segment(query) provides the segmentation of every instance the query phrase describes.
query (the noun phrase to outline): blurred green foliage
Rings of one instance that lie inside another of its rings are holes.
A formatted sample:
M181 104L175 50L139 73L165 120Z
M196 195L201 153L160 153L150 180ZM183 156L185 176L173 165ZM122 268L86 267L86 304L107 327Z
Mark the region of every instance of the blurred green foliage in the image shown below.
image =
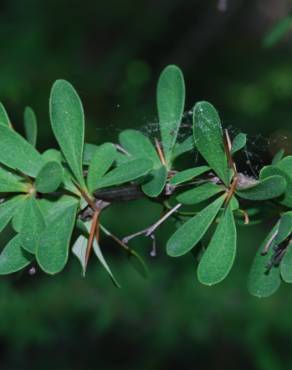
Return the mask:
M209 2L185 0L151 1L134 3L130 0L86 1L28 1L2 0L0 6L1 57L0 62L0 99L5 104L15 125L21 127L24 107L29 104L36 111L40 125L41 148L50 147L53 137L49 130L48 105L49 88L56 78L65 78L72 82L79 92L84 103L88 125L87 138L94 143L116 139L121 128L141 126L150 134L156 127L154 87L160 71L166 64L176 63L183 69L187 83L188 108L201 98L215 104L223 118L223 124L235 131L241 130L249 134L250 159L255 170L259 159L266 161L282 146L291 154L292 41L287 37L270 50L261 47L263 37L272 26L260 1L229 1L226 13L218 12L216 0ZM174 369L178 368L288 370L292 364L290 353L292 320L290 290L285 287L269 300L259 300L250 296L246 289L246 275L256 249L270 225L241 228L238 261L230 277L220 287L208 288L199 285L190 259L173 260L165 256L164 241L172 228L168 223L159 234L159 254L157 259L148 258L152 273L149 280L142 280L119 256L119 249L108 241L105 246L111 251L113 268L124 286L121 290L115 289L99 267L92 262L87 280L78 277L78 262L73 260L64 273L54 278L46 277L39 272L32 276L27 273L0 280L0 351L1 369L51 369L70 370L93 369ZM159 206L149 202L144 204L143 214L137 215L135 206L118 205L103 217L110 222L118 236L124 236L152 223L160 212ZM135 241L134 246L148 255L150 246L143 238ZM276 11L277 6L285 8L286 2L273 0L266 7ZM190 155L186 160L191 164L193 159Z

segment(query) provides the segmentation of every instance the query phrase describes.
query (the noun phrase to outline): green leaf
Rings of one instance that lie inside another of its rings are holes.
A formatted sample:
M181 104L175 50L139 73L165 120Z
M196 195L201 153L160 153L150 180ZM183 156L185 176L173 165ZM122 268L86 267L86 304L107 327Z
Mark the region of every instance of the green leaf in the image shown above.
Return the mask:
M35 253L39 243L41 234L45 227L45 220L41 210L38 203L34 197L30 197L25 203L24 209L22 215L22 219L20 233L20 239L22 247L27 251L34 254Z
M55 149L48 149L42 153L42 157L45 162L49 162L54 161L60 163L58 164L62 164L63 158L63 157L60 151Z
M292 207L292 173L288 172L290 168L287 168L283 170L278 167L279 166L269 165L271 166L266 166L261 169L260 175L260 179L262 180L269 177L277 175L282 176L286 181L287 185L285 191L285 193L277 201L280 203L289 207ZM289 159L287 163L288 165L289 161L292 165L292 163Z
M292 249L291 247L292 243L290 242L287 247L287 249L284 255L280 264L280 271L282 279L287 283L292 283Z
M278 228L278 232L275 239L276 240L276 244L280 244L281 243L291 234L292 230L292 213L291 211L283 214L282 215L280 219L279 227Z
M61 184L63 180L63 170L61 166L58 162L54 161L49 161L51 162L46 162L37 175L35 183L37 191L41 193L49 193L53 192L58 189L58 188Z
M231 205L230 205L225 209L214 234L209 244L200 261L197 272L198 279L202 284L213 285L222 281L229 273L233 265L236 253L236 228Z
M4 107L2 103L0 101L0 124L2 124L10 128L12 128L11 122L7 113L7 112Z
M36 254L37 260L42 270L49 274L55 274L61 271L64 267L68 259L68 255L69 245L75 221L77 206L77 201L71 198L69 199L65 199L56 203L54 208L51 211L49 217L46 218L47 225L41 235L41 241L37 249Z
M52 128L55 136L67 162L80 186L85 188L82 167L84 136L84 115L82 103L77 93L71 84L64 80L57 80L53 85L50 98L50 115Z
M16 272L22 269L31 263L33 256L28 253L22 249L19 236L17 235L9 241L9 243L5 246L0 255L0 275L4 275Z
M282 39L292 28L292 16L290 15L280 19L271 29L265 36L263 40L263 46L267 48L268 48L272 47Z
M287 184L285 178L281 176L275 175L276 176L271 176L264 179L252 186L236 192L237 195L244 199L255 200L263 200L272 199L277 197L281 195L285 192Z
M12 219L12 226L14 230L18 233L21 231L23 216L23 214L25 210L26 203L29 199L28 195L24 196L21 196L21 198L16 209L15 210Z
M193 248L202 238L210 226L220 209L223 203L226 196L225 195L220 197L199 213L193 217L181 226L170 238L167 243L167 254L173 257L177 257L185 254Z
M181 142L177 142L175 145L172 155L172 161L173 161L178 157L181 155L194 149L194 141L193 136L189 136L188 138Z
M267 266L274 252L273 249L275 245L275 238L271 243L268 252L265 256L261 254L264 248L274 235L277 231L279 224L276 224L266 238L260 247L254 259L248 278L248 289L251 294L260 298L267 297L275 293L280 286L281 282L279 271L279 267L273 267L268 271Z
M0 204L0 232L4 229L12 218L15 212L18 208L23 202L26 197L22 195L18 195Z
M90 192L95 191L97 183L111 167L115 159L116 150L114 145L110 143L106 143L99 146L94 153L92 158L90 164L88 171L87 182L88 188Z
M167 171L166 167L162 165L159 157L155 149L150 140L138 131L134 130L126 130L121 133L119 137L121 145L125 148L128 153L134 158L146 158L152 161L153 165L153 170L149 173L150 180L145 179L146 183L143 184L142 189L144 193L150 197L155 197L159 195L162 191L166 183L167 175Z
M142 189L145 194L150 197L157 197L163 190L165 186L167 178L168 173L167 169L164 165L159 168L154 169L148 174L152 177L151 180L142 185Z
M135 130L124 130L119 136L119 140L122 146L129 154L135 158L147 158L153 161L154 168L161 168L161 162L155 148L152 144L150 140L140 132Z
M220 119L216 110L210 103L202 101L196 104L193 111L193 125L194 141L196 146L200 153L209 165L224 183L225 185L229 186L229 172L225 150L224 151L223 134Z
M280 149L274 156L272 160L272 165L277 165L282 159L284 155L285 151L282 149Z
M36 116L34 112L31 107L26 107L24 113L24 120L25 134L27 139L30 144L34 147L36 146L37 138L37 121Z
M23 178L13 173L7 169L5 169L0 164L0 192L4 193L19 192L23 192L23 193L27 192L28 188L28 184L27 184L23 182Z
M109 172L96 183L96 189L98 189L115 185L119 185L139 178L147 174L151 170L153 166L152 162L148 159L138 158L121 165L115 168Z
M167 165L170 167L171 163L172 154L176 141L178 131L181 121L184 109L185 97L185 88L183 75L180 69L174 65L168 65L162 72L159 78L157 89L157 104L161 136L164 154Z
M94 144L89 143L85 143L84 145L83 160L83 164L85 165L89 165L95 152L99 146Z
M234 154L244 148L246 144L247 135L243 133L239 133L234 139L232 142L231 154L233 155Z
M206 166L199 166L201 167L190 168L186 170L179 172L172 177L170 181L170 184L173 185L178 185L182 183L186 182L210 170L210 167Z
M197 204L208 199L217 194L224 191L226 189L222 186L221 186L211 183L206 183L196 187L195 187L180 194L179 194L176 198L178 202L186 205L190 205Z
M30 176L35 177L39 171L43 164L43 160L41 156L32 145L28 143L25 139L13 130L6 126L0 124L0 162L9 167L15 170L19 170L24 173Z

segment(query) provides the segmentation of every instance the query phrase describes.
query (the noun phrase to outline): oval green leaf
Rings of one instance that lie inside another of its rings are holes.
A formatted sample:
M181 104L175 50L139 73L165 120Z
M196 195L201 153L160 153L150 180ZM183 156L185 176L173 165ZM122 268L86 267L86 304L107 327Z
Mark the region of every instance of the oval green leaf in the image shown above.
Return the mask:
M254 259L248 278L248 289L251 294L260 298L267 297L271 295L277 291L281 284L281 280L279 271L279 267L272 267L269 271L267 266L272 256L273 252L273 248L275 245L275 239L271 242L271 239L277 232L279 224L276 224L266 238L260 247ZM267 243L270 243L268 252L265 256L261 254L263 250Z
M25 134L28 141L31 145L35 147L36 146L37 138L37 121L36 116L34 112L31 107L26 107L24 113L24 122Z
M24 182L24 178L12 172L0 165L0 192L6 193L19 192L23 192L23 193L27 192L28 188L28 184Z
M167 179L168 172L166 167L164 165L159 168L156 168L151 171L149 175L151 178L149 181L142 185L142 189L145 194L150 197L157 197L163 190L165 186Z
M106 143L99 146L95 151L92 157L88 171L87 180L87 185L90 192L95 191L97 183L104 175L110 168L115 160L116 150L114 145L110 143Z
M84 115L82 103L77 93L71 84L64 80L57 80L52 87L50 99L50 115L52 128L55 136L67 162L75 177L81 187L85 187L82 168L84 137Z
M61 166L58 162L54 161L49 161L51 162L46 162L37 175L35 183L37 191L41 193L48 193L53 192L58 189L58 188L61 184L63 179L63 170Z
M176 141L178 131L181 121L184 109L185 99L185 87L183 75L180 69L174 65L168 65L162 72L159 78L157 89L157 104L160 128L162 142L165 159L168 166L170 167L171 163L172 154Z
M18 235L11 239L7 245L5 246L0 255L0 275L4 275L16 272L22 269L30 264L33 258L34 257L21 248L21 243Z
M161 168L161 162L157 153L153 145L149 139L139 131L129 129L122 132L119 136L119 140L122 146L129 154L135 158L147 158L153 161L154 168Z
M233 140L232 142L231 153L232 155L244 148L246 144L247 136L247 135L243 133L239 133Z
M225 199L225 195L220 197L199 213L182 225L170 238L167 243L167 251L168 255L174 257L178 257L185 254L191 250L202 238L207 231L214 219L218 213Z
M200 166L198 167L192 168L179 172L172 177L169 183L172 185L178 185L185 182L189 181L198 176L210 170L210 167L206 166Z
M236 228L231 204L229 203L228 207L225 209L214 234L209 244L200 261L197 272L198 280L203 284L211 286L220 282L225 279L232 267L235 259L236 251Z
M69 201L65 200L65 202L59 201L51 211L50 216L46 219L47 225L40 237L40 242L36 252L37 261L43 271L49 274L55 274L61 271L65 267L68 257L69 245L75 221L77 206L76 200L71 198Z
M25 203L24 209L22 215L22 219L20 231L19 235L22 247L27 251L34 254L37 248L40 241L40 236L45 227L45 220L37 201L34 197L30 197Z
M221 186L211 183L206 183L196 187L195 187L180 194L176 197L177 201L180 203L187 205L194 205L206 200L219 193L225 191L225 187Z
M13 130L6 126L0 124L0 162L9 167L15 170L19 170L24 173L30 176L35 177L39 171L43 164L43 160L41 156L32 145L28 143L25 139Z
M142 158L138 158L121 165L115 168L109 172L96 183L96 189L98 189L115 185L119 185L139 178L149 173L153 167L153 163L148 159Z
M209 165L224 183L225 185L229 186L229 172L225 150L224 151L223 134L220 119L216 110L210 103L202 101L196 104L193 111L193 132L195 145L200 153Z
M284 177L277 175L271 176L264 179L252 186L238 191L235 193L239 196L244 199L253 200L265 200L272 199L278 197L284 193L286 189L287 183Z

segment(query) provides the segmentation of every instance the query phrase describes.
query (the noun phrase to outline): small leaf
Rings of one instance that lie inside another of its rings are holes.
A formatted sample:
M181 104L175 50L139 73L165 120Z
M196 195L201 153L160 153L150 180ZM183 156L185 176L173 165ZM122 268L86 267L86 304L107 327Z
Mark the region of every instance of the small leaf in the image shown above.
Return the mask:
M18 192L23 193L27 192L28 188L28 184L24 183L23 180L25 180L21 177L12 172L0 165L0 192L5 193L9 193Z
M148 174L152 177L149 181L142 185L142 189L145 194L150 197L157 197L163 190L165 186L168 174L167 169L164 165L159 168L154 169Z
M0 101L0 124L2 124L10 128L12 128L12 126L8 115L7 112L4 107L2 103Z
M77 207L77 202L74 198L70 198L57 202L51 211L49 217L46 218L47 225L40 237L42 238L36 252L37 261L43 271L49 274L55 274L61 271L64 267L68 259L68 253L71 236L75 222Z
M217 194L221 192L225 191L225 188L212 183L206 183L196 187L195 187L180 194L176 197L176 198L178 202L186 205L190 205L197 204L208 199Z
M48 149L42 153L42 157L45 162L49 162L54 161L59 163L60 165L64 159L60 151L55 149Z
M274 253L273 248L275 245L275 238L270 244L269 249L266 255L261 254L264 248L270 241L273 236L277 231L279 225L276 224L266 238L260 247L254 259L248 278L248 289L251 294L260 298L267 297L275 293L280 286L281 282L279 271L279 267L273 267L268 271L268 265L273 253Z
M83 164L85 165L89 165L95 152L99 146L94 144L89 143L85 143L84 145L83 160Z
M14 230L18 233L21 231L23 217L23 213L25 210L26 203L29 199L30 198L26 195L27 196L22 196L17 207L14 212L14 214L12 218L12 226Z
M51 162L46 162L37 175L35 183L37 191L41 193L49 193L53 192L58 189L58 188L61 184L63 179L63 170L59 163L55 161L49 161Z
M45 220L37 201L34 197L30 197L25 203L24 209L22 215L22 220L20 232L20 239L22 247L27 251L34 254L37 248L40 241L41 232L45 229Z
M135 130L124 130L119 136L119 140L122 146L129 154L135 158L147 158L153 161L154 168L161 168L161 163L159 157L153 145L149 139L140 132Z
M180 69L174 65L168 65L162 72L159 78L157 89L157 104L161 136L166 163L170 166L172 154L176 140L184 109L185 97L185 87L183 75Z
M172 155L172 161L173 161L178 157L181 155L194 149L194 141L193 136L190 136L182 142L177 142L174 147L174 149Z
M252 186L236 192L238 196L244 199L255 200L263 200L272 199L277 197L284 193L287 185L286 181L283 176L274 175L276 176L271 176L264 179Z
M0 232L4 229L12 218L14 214L16 209L18 208L20 204L22 204L25 198L25 196L20 195L12 198L0 204Z
M193 125L194 141L196 146L200 153L209 165L216 173L227 187L229 184L229 172L225 150L224 151L223 134L220 119L216 110L210 103L202 101L196 104L193 111Z
M50 98L50 114L52 129L60 147L73 173L81 187L85 187L82 168L84 137L84 115L82 103L77 93L71 84L64 80L57 80L53 85Z
M291 241L290 241L287 247L287 249L284 255L280 264L280 271L282 279L287 283L292 283L292 250L291 245L292 245Z
M290 210L290 212L283 213L280 219L278 230L278 232L275 239L276 240L276 244L280 244L281 243L291 234L292 230L292 213Z
M173 185L178 185L182 183L186 182L210 170L210 167L206 166L199 166L201 167L190 168L186 170L179 172L172 177L170 181L170 184Z
M260 175L260 179L262 180L269 177L277 175L282 176L286 181L287 185L285 191L285 193L277 201L280 203L289 207L292 207L292 174L289 170L290 165L287 169L286 166L290 161L291 166L292 164L292 163L289 159L283 167L283 169L281 169L277 166L272 165L263 167L261 170ZM286 157L289 158L291 157ZM279 162L280 163L283 161ZM291 168L292 171L292 166Z
M31 144L30 144L21 136L17 133L6 126L0 124L0 162L9 167L15 170L19 170L24 173L30 176L35 177L39 171L43 164L43 160L41 156Z
M243 133L239 133L234 139L232 143L231 153L232 155L244 148L246 144L247 135Z
M181 226L170 238L167 243L167 254L173 257L177 257L185 254L193 248L202 238L207 231L220 209L225 199L225 195L220 197L199 213L193 217Z
M105 143L105 144L98 146L92 157L88 171L87 182L88 188L90 192L95 191L97 183L111 167L115 159L116 150L113 144L109 143Z
M283 158L285 151L282 149L280 149L274 156L272 160L272 165L277 165Z
M199 281L203 284L209 285L213 285L222 281L228 274L231 269L234 262L236 251L236 228L231 205L229 205L223 213L215 232L209 244L200 261L197 272Z
M24 120L25 134L27 139L30 144L34 147L36 146L37 138L37 121L36 116L34 112L30 107L26 107L24 113Z
M33 256L28 253L22 249L19 236L17 235L11 239L7 245L5 246L0 255L0 275L4 275L16 272L22 269L31 263Z
M151 170L153 166L152 162L148 159L140 158L142 159L135 159L119 166L115 168L109 172L102 178L98 181L96 185L96 189L98 189L115 185L119 185L139 178L147 174Z

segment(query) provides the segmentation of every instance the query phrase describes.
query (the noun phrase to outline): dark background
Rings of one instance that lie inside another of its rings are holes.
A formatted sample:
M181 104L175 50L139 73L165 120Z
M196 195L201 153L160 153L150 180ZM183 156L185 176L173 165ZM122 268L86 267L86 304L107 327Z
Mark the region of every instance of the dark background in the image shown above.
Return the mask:
M211 101L219 110L223 124L232 134L242 131L249 135L248 154L241 159L241 166L248 171L252 171L246 162L250 159L252 170L256 172L282 146L291 154L292 86L292 31L272 48L264 48L263 43L264 36L278 20L286 16L292 8L291 0L227 0L215 1L159 0L137 1L130 0L84 1L0 0L0 98L9 112L13 124L22 132L22 111L27 104L33 107L39 119L39 150L55 145L48 119L48 98L51 85L56 78L67 78L77 89L84 104L87 123L87 141L99 144L106 140L116 141L120 130L127 128L140 128L152 138L157 132L157 119L155 103L155 88L160 71L168 64L176 63L184 72L187 90L186 110L191 109L195 102L202 99ZM235 265L229 277L218 287L208 288L200 285L196 279L194 260L189 255L180 259L171 259L164 254L165 239L173 232L171 223L159 230L159 253L156 259L149 258L150 242L140 237L132 245L146 255L150 269L150 279L144 280L132 268L119 250L111 241L104 239L102 246L123 288L116 289L95 260L91 261L87 279L82 279L78 263L73 256L63 273L55 277L46 277L39 271L32 277L27 272L0 279L0 369L42 369L77 370L81 369L128 370L174 370L179 368L273 370L291 369L292 321L292 289L284 285L272 298L261 300L250 296L246 289L246 277L254 254L270 225L269 221L263 224L239 229L239 248ZM139 230L157 219L161 208L149 202L135 202L125 206L117 205L104 215L104 221L120 236Z

